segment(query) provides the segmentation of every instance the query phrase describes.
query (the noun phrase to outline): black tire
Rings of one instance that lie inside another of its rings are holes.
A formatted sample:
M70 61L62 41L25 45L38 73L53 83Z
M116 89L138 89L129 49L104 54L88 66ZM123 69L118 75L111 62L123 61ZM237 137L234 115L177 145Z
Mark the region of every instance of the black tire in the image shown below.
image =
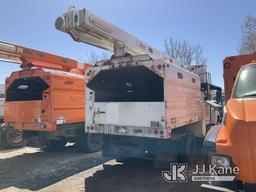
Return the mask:
M100 151L102 146L102 135L100 134L92 134L84 133L80 135L79 134L77 144L80 150L86 153L90 153Z
M46 152L47 151L51 152L60 151L64 149L66 144L68 144L66 143L68 142L63 139L59 140L46 140L45 143L45 147L43 148Z
M197 161L198 157L198 150L197 139L193 135L189 135L181 142L180 146L181 144L182 149L179 155L178 156L178 162L187 163L191 165L195 163Z
M22 132L18 131L11 127L2 127L1 130L2 134L1 135L2 144L3 148L7 149L11 149L21 147L23 146Z

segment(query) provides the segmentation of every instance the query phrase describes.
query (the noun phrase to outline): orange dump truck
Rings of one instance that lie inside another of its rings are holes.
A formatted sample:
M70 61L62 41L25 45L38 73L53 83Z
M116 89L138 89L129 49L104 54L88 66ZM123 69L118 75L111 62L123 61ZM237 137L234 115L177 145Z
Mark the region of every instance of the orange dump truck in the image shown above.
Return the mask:
M223 187L223 191L227 188L237 191L237 190L252 191L256 191L256 109L256 53L252 53L254 54L240 55L225 58L223 64L226 100L225 113L223 123L221 126L217 126L211 129L208 133L205 140L205 145L211 152L210 158L211 160L211 164L221 168L230 168L239 170L234 174L232 174L234 180L227 180L216 182Z
M67 142L76 142L83 150L92 151L97 151L99 148L95 145L86 145L90 140L89 136L84 133L85 117L85 89L84 70L92 65L86 64L81 64L74 60L11 44L4 42L0 42L0 57L5 61L13 62L21 64L22 70L13 72L10 77L6 78L5 87L4 120L5 123L1 130L2 134L1 138L3 146L9 148L19 146L23 136L23 144L42 147L51 150L55 150L63 148Z

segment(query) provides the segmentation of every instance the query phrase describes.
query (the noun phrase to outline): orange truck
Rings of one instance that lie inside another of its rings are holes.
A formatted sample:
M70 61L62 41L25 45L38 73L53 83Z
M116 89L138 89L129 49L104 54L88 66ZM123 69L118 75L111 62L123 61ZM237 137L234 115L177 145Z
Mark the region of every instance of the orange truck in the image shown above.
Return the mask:
M210 152L210 159L211 165L214 165L220 168L237 168L239 171L234 175L234 180L228 181L223 181L215 182L222 187L217 187L218 191L224 191L228 189L239 191L237 190L252 191L256 191L256 109L256 53L241 55L228 57L224 59L223 63L225 88L226 104L224 111L225 111L222 125L213 127L206 136L205 141L205 145ZM209 189L214 186L208 187L206 184L205 187Z
M7 148L17 147L21 145L38 146L50 150L58 150L63 148L67 142L75 142L85 151L98 151L101 146L91 142L92 138L84 133L85 117L85 87L84 72L91 64L82 64L74 60L67 58L43 52L4 42L0 42L0 55L1 61L5 61L20 64L22 69L11 74L11 76L7 77L5 83L4 121L1 131L1 141L3 146Z

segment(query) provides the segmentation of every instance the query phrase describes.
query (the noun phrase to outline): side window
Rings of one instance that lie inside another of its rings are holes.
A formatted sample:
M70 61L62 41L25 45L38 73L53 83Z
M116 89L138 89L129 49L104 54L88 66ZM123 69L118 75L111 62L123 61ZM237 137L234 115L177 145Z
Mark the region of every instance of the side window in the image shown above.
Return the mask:
M183 79L183 74L180 72L177 73L178 79Z
M192 83L196 83L196 79L192 78Z

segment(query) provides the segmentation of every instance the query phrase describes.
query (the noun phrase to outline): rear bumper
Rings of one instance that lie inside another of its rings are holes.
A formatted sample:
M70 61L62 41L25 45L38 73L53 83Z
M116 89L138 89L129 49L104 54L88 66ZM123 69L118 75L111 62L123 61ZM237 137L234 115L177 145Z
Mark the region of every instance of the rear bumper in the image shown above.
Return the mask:
M214 186L215 185L202 184L200 188L200 191L203 192L231 192L240 191L251 192L255 192L256 190L256 184L250 184L246 183L234 189L231 189L233 190L224 187Z
M58 125L56 130L54 131L49 132L37 131L31 131L23 130L23 132L24 144L27 146L37 147L41 147L45 146L45 141L48 140L55 140L64 139L69 142L75 142L77 141L77 137L82 133L84 133L84 122L80 122L78 123L71 123L62 125Z
M140 137L152 139L170 139L171 137L171 129L161 128L155 127L157 128L149 127L129 126L120 125L108 124L97 124L91 125L87 124L86 127L85 132L90 133L98 133L111 136L111 135L114 136L114 135L119 136L136 137Z
M36 121L34 122L24 122L20 121L22 122L6 122L6 124L8 124L12 127L13 127L18 130L21 131L26 131L43 132L52 132L56 130L56 128L51 126L49 123L36 123Z
M182 139L178 140L164 139L142 138L142 137L120 136L109 135L105 135L103 136L103 140L102 151L104 156L111 157L124 157L133 158L152 159L155 157L165 157L172 156L176 155L180 153L182 149Z
M217 186L210 185L206 184L202 184L200 188L200 191L203 192L234 192L234 191L229 189Z

